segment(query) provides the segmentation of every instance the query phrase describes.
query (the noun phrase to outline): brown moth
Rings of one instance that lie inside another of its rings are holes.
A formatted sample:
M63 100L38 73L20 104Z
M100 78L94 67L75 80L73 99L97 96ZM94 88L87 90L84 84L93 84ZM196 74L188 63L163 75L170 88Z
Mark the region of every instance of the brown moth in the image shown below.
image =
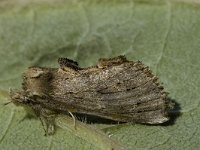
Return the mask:
M127 122L151 124L159 124L169 120L169 110L172 109L172 104L167 97L167 94L159 83L157 77L153 75L149 68L145 66L139 61L135 62L129 61L123 56L119 56L111 59L99 59L98 63L96 66L85 68L80 68L77 62L66 58L59 58L58 61L60 68L53 68L31 67L24 73L22 91L11 91L10 96L14 104L30 107L41 120L46 129L46 133L50 134L54 133L54 120L57 114L69 112L92 115L121 122Z

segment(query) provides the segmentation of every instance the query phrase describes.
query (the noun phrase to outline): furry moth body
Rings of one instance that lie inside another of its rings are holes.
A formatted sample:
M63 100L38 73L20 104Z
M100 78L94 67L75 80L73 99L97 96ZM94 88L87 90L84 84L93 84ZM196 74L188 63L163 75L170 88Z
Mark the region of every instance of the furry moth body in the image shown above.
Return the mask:
M159 124L169 120L168 114L171 107L171 102L167 99L167 94L159 83L157 77L153 75L149 68L145 66L140 62L129 61L123 56L118 56L118 57L107 59L99 59L98 64L95 66L87 68L80 68L75 61L64 58L59 58L58 61L60 68L53 68L31 67L24 73L22 91L11 91L10 96L14 104L30 107L46 126L46 130L47 134L54 132L54 119L56 114L69 112L76 113L87 114L122 122L127 122L151 124Z

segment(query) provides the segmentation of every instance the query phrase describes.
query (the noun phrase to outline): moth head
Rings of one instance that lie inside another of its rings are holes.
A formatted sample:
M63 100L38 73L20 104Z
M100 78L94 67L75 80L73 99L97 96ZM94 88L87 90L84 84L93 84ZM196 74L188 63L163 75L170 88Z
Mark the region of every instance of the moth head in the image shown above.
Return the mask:
M15 104L16 105L20 105L21 106L26 105L30 105L32 101L31 99L27 97L25 93L21 91L10 90L10 94L11 102Z

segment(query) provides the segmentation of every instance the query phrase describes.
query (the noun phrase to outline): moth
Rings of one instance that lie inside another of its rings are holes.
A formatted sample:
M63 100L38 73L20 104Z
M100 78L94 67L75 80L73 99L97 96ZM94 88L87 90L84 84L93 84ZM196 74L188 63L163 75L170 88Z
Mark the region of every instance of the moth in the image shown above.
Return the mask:
M54 120L57 114L75 113L86 114L121 122L126 122L150 124L160 124L169 120L169 110L172 109L172 102L168 99L167 94L164 90L163 86L159 84L158 77L154 76L150 69L139 61L128 61L125 56L120 56L108 59L104 58L99 59L97 65L92 67L84 68L79 67L77 62L66 58L59 58L58 62L61 67L57 68L31 67L23 74L22 90L11 90L10 95L13 103L27 108L31 108L35 114L35 115L39 117L45 127L46 134L51 134L55 133Z

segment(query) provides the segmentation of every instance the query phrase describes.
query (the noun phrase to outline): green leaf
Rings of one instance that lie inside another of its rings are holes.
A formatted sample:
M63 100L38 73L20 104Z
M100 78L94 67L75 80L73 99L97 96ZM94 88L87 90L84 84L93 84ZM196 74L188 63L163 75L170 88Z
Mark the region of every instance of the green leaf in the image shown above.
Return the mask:
M0 149L68 149L74 150L79 149L87 150L113 148L113 144L117 147L122 148L121 143L131 149L154 149L158 150L163 149L199 149L200 145L200 132L199 128L200 120L199 95L200 87L200 80L199 76L200 72L200 5L199 1L181 0L133 0L122 1L118 0L93 0L73 1L51 0L47 1L43 0L37 1L30 0L24 1L20 0L16 1L9 0L0 2L0 84ZM111 126L103 124L84 125L80 123L81 128L78 128L79 133L73 129L69 120L62 119L70 123L65 125L57 119L60 126L55 135L45 137L42 125L39 120L34 118L24 119L26 114L23 108L10 104L4 106L3 103L7 102L8 97L7 92L10 88L21 88L21 75L28 66L36 66L57 67L57 57L67 57L78 61L81 67L93 65L97 62L98 58L116 56L124 53L131 60L141 60L144 64L148 65L163 83L171 98L175 100L180 106L181 116L177 117L174 124L155 126L151 126L135 124L133 125L128 124ZM102 129L110 135L110 139L97 128Z

